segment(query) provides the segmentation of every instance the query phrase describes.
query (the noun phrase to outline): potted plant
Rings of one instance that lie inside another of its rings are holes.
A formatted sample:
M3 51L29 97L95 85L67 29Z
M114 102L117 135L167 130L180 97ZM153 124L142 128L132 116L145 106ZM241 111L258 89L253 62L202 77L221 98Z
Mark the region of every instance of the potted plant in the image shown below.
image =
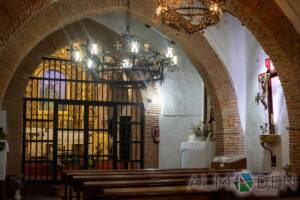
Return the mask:
M286 164L283 168L284 174L285 176L290 177L291 177L291 165L290 164Z
M212 129L210 129L210 127L208 123L207 123L201 122L203 123L200 123L196 125L192 125L192 130L194 134L194 138L199 141L213 141L214 139L214 135Z
M7 136L2 127L0 127L0 152L4 150L5 148L5 146L7 142L6 139L7 141Z
M186 142L182 143L181 148L182 156L184 161L182 161L182 166L190 166L204 168L209 168L212 162L215 155L215 149L214 134L213 127L210 123L206 123L200 122L199 124L193 125L193 123L191 129L194 134L190 136L189 135L188 142ZM191 160L193 154L190 154L190 152L197 152L198 155L199 153L199 157L195 159L195 162L192 158ZM190 156L185 156L188 155Z

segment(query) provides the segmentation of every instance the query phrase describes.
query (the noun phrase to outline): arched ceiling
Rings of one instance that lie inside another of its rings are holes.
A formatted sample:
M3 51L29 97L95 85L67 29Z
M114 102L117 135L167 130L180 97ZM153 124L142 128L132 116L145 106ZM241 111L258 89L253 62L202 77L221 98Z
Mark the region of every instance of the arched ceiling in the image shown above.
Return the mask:
M170 39L153 28L147 28L143 22L131 17L130 20L130 33L136 35L141 40L150 42L153 48L160 52L161 52L168 47L172 47L179 59L179 71L171 73L166 72L166 78L164 84L161 85L160 89L162 97L162 115L175 115L179 113L189 115L201 115L202 105L198 102L202 100L202 80L194 65L190 61L188 57L178 44L171 43ZM126 28L126 18L125 14L114 12L90 18L95 21L106 26L119 34L124 33ZM186 102L183 105L182 102Z
M52 2L58 0L21 0L23 1L15 0L0 0L0 25L1 23L0 30L0 47L9 33L16 29L29 17L34 14L38 12L40 8L46 6ZM285 14L297 31L300 34L300 0L274 0ZM117 1L121 2L124 0L119 0Z
M40 41L50 33L55 31L67 24L88 16L99 14L101 6L105 8L101 10L115 9L121 5L122 0L104 0L100 1L90 0L60 0L56 1L50 0L32 0L16 1L0 0L2 25L0 39L0 47L2 58L2 75L0 82L7 85L9 79L20 62L29 51ZM275 3L269 0L228 0L227 6L232 13L253 32L255 36L276 63L284 84L288 104L292 108L299 105L299 91L297 87L287 87L290 85L297 85L298 79L295 77L298 71L297 64L298 46L295 45L299 40L297 33ZM134 6L133 10L137 17L155 25L155 21L151 18L152 16L153 1L139 0L135 0ZM188 48L188 46L203 45L210 50L209 46L198 34L188 38L182 34L175 35L166 28L166 32L169 32L172 37L180 39L186 44L185 48L194 59L201 59L200 55ZM205 75L213 76L205 81L215 81L209 87L224 86L218 82L223 76L215 75L221 72L212 67L208 70L204 69ZM231 119L236 115L234 106L229 108L234 108L234 114L225 110L221 113L228 116L223 118L229 120L223 123L229 127L228 132L236 132L238 123L232 123ZM296 127L300 119L296 109L290 109L289 113L291 116L291 125ZM220 103L226 106L226 98L224 89L221 93L216 93ZM212 64L206 58L202 58L203 63L208 66ZM224 84L230 85L227 79ZM273 11L268 14L269 8ZM218 87L218 92L223 89ZM234 129L230 129L231 125ZM214 53L211 53L212 58ZM298 163L298 160L293 160Z
M243 141L236 145L230 145L241 140L234 140L231 138L238 138L242 137L238 112L236 105L236 96L230 79L222 64L203 36L199 33L190 36L186 34L174 32L171 28L161 26L159 22L153 18L153 13L154 1L144 0L134 0L130 12L133 17L151 25L173 38L184 49L194 65L197 66L198 71L205 77L204 81L208 92L216 109L217 128L220 138L218 148L218 154L229 154L234 151L243 151ZM79 0L73 1L69 0L49 1L42 1L36 1L35 5L30 9L30 13L23 17L18 18L4 36L0 40L0 60L3 67L2 74L6 76L0 76L0 83L5 84L10 81L17 67L24 58L36 45L50 34L69 24L84 18L107 13L114 11L121 12L126 9L126 4L119 4L125 1L115 0L104 0L100 1L90 0ZM5 94L7 86L1 88L2 94ZM205 48L205 51L200 51Z
M275 1L283 11L288 18L291 22L299 34L300 34L300 1L298 0L275 0Z

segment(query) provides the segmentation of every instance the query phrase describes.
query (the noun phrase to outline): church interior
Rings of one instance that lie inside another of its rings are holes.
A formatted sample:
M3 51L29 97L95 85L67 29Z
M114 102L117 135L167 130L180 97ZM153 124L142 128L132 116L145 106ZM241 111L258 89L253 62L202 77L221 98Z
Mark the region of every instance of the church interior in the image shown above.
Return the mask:
M0 199L50 200L143 199L155 200L174 199L204 200L217 199L300 199L300 40L300 0L21 0L0 0Z

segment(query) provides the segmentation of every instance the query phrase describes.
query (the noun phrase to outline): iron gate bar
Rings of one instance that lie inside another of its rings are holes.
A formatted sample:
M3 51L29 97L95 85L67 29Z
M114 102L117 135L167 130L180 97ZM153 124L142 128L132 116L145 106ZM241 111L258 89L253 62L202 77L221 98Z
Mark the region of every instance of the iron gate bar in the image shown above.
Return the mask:
M84 109L84 168L87 169L88 169L89 159L88 153L89 143L89 106L86 102L85 104ZM78 135L80 135L79 133Z
M44 79L40 77L31 77L28 79L33 80L40 80L57 81L64 81L72 83L91 83L102 84L117 85L115 86L125 84L126 86L126 88L140 88L141 89L145 87L143 86L140 85L145 83L141 81L125 81L125 83L122 82L124 81L118 81L116 80L112 82L113 81L105 80L79 80L69 79L51 78L46 78ZM129 84L129 87L128 86Z
M93 101L89 101L71 100L57 100L53 99L39 98L29 98L25 97L24 100L29 101L34 101L51 102L57 102L59 104L82 104L82 102L86 102L92 105ZM143 105L143 103L127 102L114 102L96 101L98 102L94 102L95 105L98 106L105 106L122 105L139 105L139 106Z
M116 124L117 120L116 118L117 116L117 106L114 106L113 109L113 114L112 118L113 122L112 124L113 124L112 130L113 140L113 168L116 169L117 169L117 145L116 141L117 135L117 122Z
M143 135L144 131L145 115L144 111L144 107L143 105L139 106L142 108L140 108L141 110L141 133L143 134L140 134L142 143L140 148L141 148L140 155L141 156L140 159L141 163L140 161L141 166L139 167L143 169L144 167L144 133Z
M75 138L75 131L73 129L75 126L75 120L76 122L75 113L75 109L74 109L76 105L69 105L70 107L70 111L69 115L70 115L72 120L71 123L71 127L73 127L68 130L69 131L70 131L72 136L70 149L72 153L72 159L71 164L72 170L74 170L76 165L74 157L75 157L75 151L74 146L76 145ZM77 165L79 165L78 162L79 159L80 161L80 157L78 158L77 159ZM72 92L75 98L75 94L72 88ZM71 86L75 89L75 85L76 83ZM70 160L67 160L67 162L70 162ZM68 156L70 156L69 154Z
M27 112L27 101L23 99L23 133L22 140L23 138L22 145L22 151L23 149L22 154L22 174L25 174L25 170L26 171L24 166L26 165L26 160L25 155L26 157L26 150L25 152L26 148L26 134L25 134L27 131L26 132L27 126L26 116ZM30 123L32 122L30 121L29 121Z
M26 122L45 122L52 121L54 120L40 119L26 119L25 117ZM24 98L23 100L25 100Z
M47 121L48 119L47 126L47 132L48 130L47 137L47 141L51 140L50 139L49 137L50 133L50 120L49 122L50 118L50 111L49 113L50 104L48 101L47 104L46 104L42 102L43 108L42 108L43 110L45 105L47 105L48 110L47 115ZM49 150L50 146L48 141L47 143L46 158L47 162L49 162ZM50 167L48 166L53 164L51 163L47 163L47 172L46 179L48 183L49 177L49 169ZM46 62L43 62L43 78L45 78L45 73L46 69L45 68ZM44 85L45 81L44 79L42 83L43 85L43 90L44 92L45 83ZM53 144L54 144L52 139L52 147L53 149ZM54 119L53 119L52 123L53 125L54 123ZM50 62L51 61L48 61L49 63L48 63L50 67ZM53 157L51 159L53 163ZM52 174L52 170L51 168L51 172ZM53 154L51 155L53 156ZM44 94L43 95L44 97Z
M36 143L35 145L35 179L37 179L38 169L37 171L38 167L37 154L37 149L38 145ZM35 122L35 137L37 137L38 131L38 124L39 123ZM36 81L36 86L37 84L36 91L38 94L39 81Z
M31 77L29 81L29 93L24 97L23 104L23 136L22 171L25 175L26 180L32 182L51 182L59 180L62 170L67 169L81 168L81 164L83 161L83 167L88 169L90 160L97 165L93 166L99 168L138 168L143 166L143 134L144 122L142 116L144 112L139 90L144 87L144 83L139 83L135 81L125 80L120 81L123 77L116 73L106 75L108 79L99 81L93 80L92 75L85 67L73 62L68 59L46 58L44 56L42 66L42 76L37 74ZM121 140L120 119L127 116L131 118L126 124L130 131L129 138L124 141ZM124 159L120 157L122 153L121 145L130 150L128 159ZM82 144L81 142L83 136L83 140L84 150L82 155L81 148ZM50 87L54 88L54 92L49 88ZM59 169L58 166L59 161L61 165ZM105 149L100 152L100 148ZM75 154L77 158L75 162ZM28 158L25 157L29 154Z
M32 119L33 112L32 114L33 104L31 100L30 105L30 115ZM30 122L30 133L29 137L32 138L32 126L33 122ZM31 157L32 159L31 155L32 151L32 143L30 143L30 151L29 149L30 153L30 163L31 161ZM29 168L29 178L31 181L31 177L32 173L31 170L31 166ZM33 79L31 82L32 86L34 84ZM33 94L33 89L32 87L31 94L32 96ZM31 165L31 163L29 164Z
M56 180L57 182L57 154L58 154L57 150L57 146L58 140L57 142L58 136L58 123L54 123L53 126L53 155L52 176L55 182ZM57 119L58 119L58 104L56 101L54 104L54 120Z
M41 176L42 178L41 177L42 181L44 178L43 171L44 167L43 166L44 164L42 155L44 143L44 121L43 123L44 117L44 104L42 104L42 123L41 121L42 125L42 135L41 150L41 167L42 165L41 170ZM43 71L43 75L42 75L44 79L44 74L45 64L43 61L43 65L42 67ZM38 124L39 122L37 121L36 123ZM37 91L39 88L38 86ZM43 86L44 88L44 85ZM48 163L47 164L48 166Z

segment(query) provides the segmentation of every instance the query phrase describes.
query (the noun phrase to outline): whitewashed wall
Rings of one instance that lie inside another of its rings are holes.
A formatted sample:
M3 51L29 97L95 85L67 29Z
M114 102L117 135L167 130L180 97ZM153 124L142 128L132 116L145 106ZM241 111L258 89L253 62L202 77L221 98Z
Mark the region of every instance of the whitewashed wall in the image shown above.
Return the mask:
M159 168L180 168L180 150L179 152L180 143L186 141L188 135L192 134L191 125L194 123L199 123L202 119L203 82L198 72L178 45L173 46L172 44L159 33L152 29L146 28L144 24L134 19L131 19L131 32L142 39L150 41L158 49L169 46L172 46L175 50L179 58L180 71L173 73L168 73L164 84L160 86L160 101L162 112L160 119L160 133L161 133L159 149ZM124 15L114 13L108 14L93 18L95 20L120 34L124 32L126 21Z
M7 124L6 115L6 111L1 110L1 107L0 110L0 128L1 126L4 130L5 132L6 130Z
M246 122L247 144L246 142L249 169L250 169L256 172L265 171L272 171L271 164L270 153L265 150L263 150L259 142L259 136L261 132L259 128L267 119L264 113L264 110L262 105L257 106L254 100L259 87L257 77L260 74L266 71L265 64L265 58L268 57L254 37L248 32L246 32L246 53L247 57L246 68L247 74L246 81L247 79L246 90L247 90L246 107L247 112L246 115ZM278 77L272 81L273 91L274 120L275 124L276 133L281 135L282 140L281 144L269 146L277 156L277 169L281 169L288 161L288 135L286 127L288 126L288 119L286 106L282 87Z
M241 122L242 129L245 131L246 122L245 119L245 111L246 93L245 88L246 84L245 55L245 28L241 26L240 22L235 18L228 14L224 14L219 24L210 27L206 30L204 35L221 60L225 66L232 80L234 86L238 101L238 106Z
M254 100L259 88L257 78L259 74L265 71L264 60L268 57L260 45L249 31L244 27L240 23L236 18L228 14L224 14L220 23L207 29L204 35L216 52L224 64L231 77L238 100L238 106L241 119L242 128L245 133L246 139L246 151L248 170L256 172L271 171L270 153L264 150L259 143L260 127L265 121L265 115L262 106L257 106ZM281 135L282 143L271 147L277 155L277 169L281 169L283 165L288 164L288 137L286 128L288 125L287 111L282 88L279 79L278 79L273 82L274 92L274 115L276 126L276 133Z

